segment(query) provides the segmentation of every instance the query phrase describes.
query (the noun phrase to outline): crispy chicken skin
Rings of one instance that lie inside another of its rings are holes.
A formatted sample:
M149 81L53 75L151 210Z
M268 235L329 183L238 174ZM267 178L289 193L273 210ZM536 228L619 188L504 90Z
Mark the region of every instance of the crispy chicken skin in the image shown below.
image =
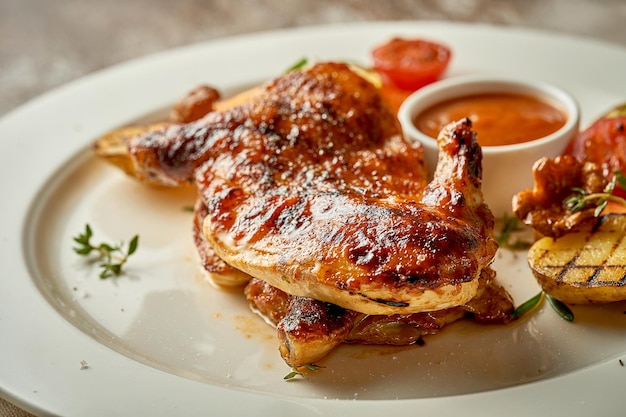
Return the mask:
M421 146L404 140L396 117L383 100L378 90L343 64L324 63L303 71L294 71L267 84L262 92L240 106L221 112L212 112L194 123L173 125L130 140L129 145L138 178L175 185L195 180L208 211L204 224L204 236L217 255L232 267L263 280L287 293L314 298L367 314L404 314L460 306L476 296L478 274L492 261L498 246L493 237L493 216L484 203L480 189L482 154L468 119L449 126L439 137L440 158L433 183L425 187L425 170Z
M602 192L607 183L601 167L591 162L582 162L569 155L564 155L554 158L542 158L536 162L533 168L534 185L532 189L524 190L515 195L512 202L513 212L518 218L541 234L552 237L558 237L570 232L588 230L595 226L597 218L592 207L572 214L564 205L564 200L573 193L573 188L580 188L589 193Z
M342 64L324 63L305 71L293 71L266 84L263 90L251 96L249 100L227 110L210 112L201 119L186 124L170 123L159 130L140 135L128 141L129 154L135 168L133 175L142 181L155 184L174 186L196 181L201 189L210 185L216 188L228 180L247 192L262 192L279 187L335 191L348 189L359 192L414 195L424 188L426 175L421 146L406 142L401 135L399 123L375 87ZM198 167L203 170L196 178Z

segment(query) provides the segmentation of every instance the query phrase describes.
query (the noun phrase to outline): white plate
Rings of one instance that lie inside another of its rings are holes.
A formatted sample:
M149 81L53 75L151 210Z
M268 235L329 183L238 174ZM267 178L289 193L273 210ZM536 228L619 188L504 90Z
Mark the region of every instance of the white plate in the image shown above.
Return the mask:
M580 100L584 124L626 97L626 51L616 46L525 30L440 23L408 22L330 26L259 34L182 48L114 67L51 92L7 115L0 123L1 214L0 245L3 272L0 281L0 394L38 414L106 416L117 414L142 415L301 415L416 415L508 415L538 413L615 415L625 406L626 360L626 304L575 309L576 323L564 322L546 305L530 317L506 326L480 326L465 322L452 325L420 347L405 348L342 346L323 363L326 367L311 377L282 381L288 370L277 353L274 331L249 311L240 293L219 290L206 283L198 264L190 233L191 215L183 209L194 201L193 192L153 190L140 185L91 156L89 145L98 135L129 122L155 119L179 96L199 83L210 82L227 93L275 76L302 57L367 62L370 48L395 34L430 37L450 44L455 52L449 76L484 72L531 77L561 85ZM97 239L112 241L128 240L136 232L141 238L139 251L131 259L125 276L100 281L97 267L88 265L72 251L72 237L81 232L86 222L91 224ZM500 252L496 265L500 278L519 303L534 294L538 288L527 269L523 255Z

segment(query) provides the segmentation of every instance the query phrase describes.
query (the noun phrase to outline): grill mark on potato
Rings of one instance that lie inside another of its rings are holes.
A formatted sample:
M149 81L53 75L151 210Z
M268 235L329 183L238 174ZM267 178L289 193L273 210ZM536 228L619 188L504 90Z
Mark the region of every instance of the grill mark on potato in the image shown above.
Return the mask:
M610 285L613 281L596 281L597 277L604 269L608 269L612 267L622 267L622 265L608 265L607 262L619 247L623 241L626 235L621 235L615 242L610 249L604 259L602 263L598 267L591 278L588 282L589 284L604 285Z
M570 259L568 263L562 266L554 266L557 268L562 268L556 280L557 284L558 283L562 282L565 276L569 270L574 268L576 266L575 263L582 251L582 249L580 249ZM543 255L547 255L549 252L545 251ZM548 266L550 265L545 265Z
M598 276L604 268L605 267L601 265L597 267L596 267L594 271L589 277L586 282L587 284L591 284L596 280ZM605 260L604 263L606 260L605 258Z
M585 247L580 248L570 259L565 265L550 265L544 264L543 267L549 269L561 269L556 282L561 283L570 271L584 269L595 269L588 277L586 281L579 281L578 286L602 286L611 285L620 287L626 285L626 274L622 276L619 280L613 281L604 280L600 281L597 279L604 270L616 269L620 269L624 268L624 264L607 264L608 260L615 252L626 238L626 234L619 237L614 243L604 258L602 262L596 265L592 264L577 265L576 262L584 251ZM584 239L587 244L594 237L595 232ZM540 258L542 260L549 255L549 251L544 251Z
M609 250L605 255L603 261L599 265L595 266L596 268L586 281L587 286L591 286L595 285L599 286L604 285L610 285L613 281L598 281L599 275L605 270L613 268L622 267L622 265L611 265L607 264L609 258L613 255L624 239L623 235L616 240ZM588 243L595 234L591 234L587 240ZM595 265L589 265L592 267Z
M529 249L528 256L529 266L544 291L560 301L571 304L605 303L626 300L626 214L611 214L603 217L598 226L592 230L567 234L557 238L545 237L541 238Z

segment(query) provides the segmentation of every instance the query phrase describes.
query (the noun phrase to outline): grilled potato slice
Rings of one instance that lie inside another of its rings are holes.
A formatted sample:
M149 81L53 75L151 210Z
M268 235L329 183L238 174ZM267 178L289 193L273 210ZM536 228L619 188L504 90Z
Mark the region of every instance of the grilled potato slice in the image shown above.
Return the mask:
M570 233L558 238L543 237L534 243L528 254L528 260L531 270L545 292L562 302L571 304L604 303L626 300L626 213L612 213L598 218L598 222L595 228L588 232Z

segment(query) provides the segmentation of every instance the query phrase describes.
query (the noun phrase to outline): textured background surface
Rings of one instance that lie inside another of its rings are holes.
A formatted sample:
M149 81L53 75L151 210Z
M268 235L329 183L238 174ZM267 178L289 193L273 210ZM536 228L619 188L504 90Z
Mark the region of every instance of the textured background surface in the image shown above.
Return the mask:
M410 20L417 19L491 23L501 25L539 28L557 32L588 36L626 45L626 1L616 0L407 0L363 1L319 0L313 1L255 0L112 0L104 1L82 0L0 0L0 116L45 91L99 69L140 56L186 44L204 41L237 34L321 23L381 20Z
M29 100L55 87L92 72L127 60L182 45L210 40L232 35L282 28L329 23L383 20L436 20L491 23L497 25L536 28L552 32L591 37L626 46L626 1L618 0L389 0L382 1L332 0L264 0L106 0L0 0L0 117ZM30 415L0 398L0 416L26 416Z

